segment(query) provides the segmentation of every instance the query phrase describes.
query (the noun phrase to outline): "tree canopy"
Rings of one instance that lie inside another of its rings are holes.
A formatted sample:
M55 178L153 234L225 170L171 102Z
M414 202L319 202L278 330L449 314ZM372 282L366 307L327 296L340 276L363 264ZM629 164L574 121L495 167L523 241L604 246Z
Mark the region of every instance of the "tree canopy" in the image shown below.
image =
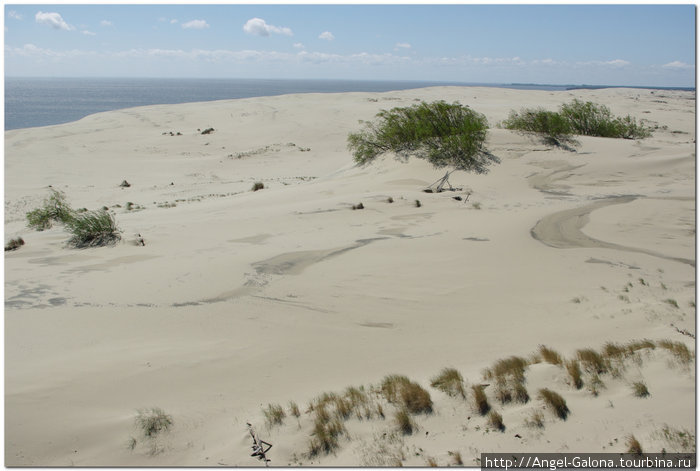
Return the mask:
M414 156L428 161L436 167L451 166L458 170L472 171L476 173L486 173L490 164L499 162L498 158L487 152L485 145L488 127L488 123L484 115L458 103L448 104L443 100L430 103L422 102L413 106L380 111L375 122L364 123L364 129L348 135L348 147L353 154L355 161L362 164L370 162L380 155L391 152L402 157Z

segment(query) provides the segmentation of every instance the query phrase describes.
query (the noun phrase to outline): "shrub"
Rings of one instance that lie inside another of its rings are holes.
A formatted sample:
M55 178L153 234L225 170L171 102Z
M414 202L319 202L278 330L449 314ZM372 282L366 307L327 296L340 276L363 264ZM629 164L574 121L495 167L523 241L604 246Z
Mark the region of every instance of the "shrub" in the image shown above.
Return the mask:
M502 124L507 129L516 130L527 133L539 134L546 144L564 147L572 146L578 144L571 135L572 129L568 121L558 113L549 111L539 108L534 110L530 109L524 109L519 113L512 111L509 116Z
M566 420L570 412L567 406L566 402L562 396L557 393L546 388L539 389L539 398L543 400L548 407L550 407L557 417L563 420Z
M160 408L155 407L147 410L139 410L135 420L136 425L141 431L145 438L153 438L162 432L166 432L173 426L174 422L172 416L167 414Z
M539 353L542 359L546 362L555 365L562 365L563 361L559 353L549 348L544 345L539 345Z
M394 418L397 426L400 432L405 435L411 435L416 427L416 425L409 413L407 409L401 408L395 413Z
M567 120L575 134L603 137L633 139L640 139L651 136L650 130L637 122L635 118L628 115L624 117L614 117L611 112L606 106L574 99L571 103L562 105L560 111L561 116Z
M252 191L254 192L265 188L264 184L261 182L255 182L251 190Z
M502 416L497 412L492 410L488 416L488 422L491 427L502 432L506 429L503 423Z
M646 385L643 381L633 382L632 386L634 393L635 396L641 398L649 396L650 394Z
M459 395L463 398L467 397L464 389L463 378L459 371L453 368L444 368L439 374L431 380L431 386L442 391L450 396L455 396Z
M74 236L69 240L69 244L77 248L102 246L112 244L121 239L120 231L112 214L106 211L99 210L97 211L91 211L77 215L67 223L68 230Z
M25 244L24 240L20 237L17 238L13 239L11 239L5 246L5 251L12 251L16 250Z
M413 106L380 111L376 116L377 123L366 123L363 130L348 135L348 145L357 163L364 164L387 152L392 152L404 157L413 156L427 160L436 167L452 166L456 169L484 173L489 165L500 160L486 151L485 146L488 124L485 116L457 103L449 104L441 100L430 103L422 102Z
M472 385L472 393L475 407L481 416L486 415L490 411L491 407L489 403L486 395L484 391L484 386L478 385Z
M57 190L51 189L51 194L43 201L43 206L27 213L26 215L29 228L41 231L52 227L52 222L60 222L66 224L70 222L73 218L73 211L68 204L64 193Z

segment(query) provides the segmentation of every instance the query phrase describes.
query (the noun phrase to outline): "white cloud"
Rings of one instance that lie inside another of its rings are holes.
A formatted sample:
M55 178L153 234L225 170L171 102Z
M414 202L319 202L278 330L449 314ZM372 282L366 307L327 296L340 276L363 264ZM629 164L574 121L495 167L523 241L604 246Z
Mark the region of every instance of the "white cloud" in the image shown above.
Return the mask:
M330 32L329 31L325 31L319 35L319 39L321 39L331 41L335 39L334 35Z
M55 29L59 29L69 31L76 29L65 22L59 13L53 12L46 12L38 11L35 16L35 21L38 23L47 25Z
M191 21L181 24L182 28L187 29L204 29L209 28L209 24L204 20L191 20Z
M668 69L690 69L694 68L694 66L680 61L673 61L671 62L663 65L662 67Z
M168 22L170 22L170 24L174 24L178 23L178 20L176 19L172 19Z
M294 48L299 49L303 49L306 47L301 43L294 43L293 46Z
M108 27L113 26L112 22L107 20L102 20L100 23L100 25L104 27Z
M270 36L271 33L292 36L293 34L291 29L287 27L280 27L267 24L262 18L253 18L244 23L243 29L246 33L265 37Z
M22 20L23 16L15 11L14 10L10 10L9 12L8 10L8 17L18 20Z
M5 46L5 56L37 57L42 58L50 58L57 59L77 57L88 56L93 56L97 54L92 51L78 50L76 49L64 51L56 51L49 49L40 48L33 44L29 43L21 47L15 47Z
M407 43L396 43L395 48L411 49L411 44Z
M97 34L95 33L87 30L83 30L82 33L82 34L90 36L94 36Z

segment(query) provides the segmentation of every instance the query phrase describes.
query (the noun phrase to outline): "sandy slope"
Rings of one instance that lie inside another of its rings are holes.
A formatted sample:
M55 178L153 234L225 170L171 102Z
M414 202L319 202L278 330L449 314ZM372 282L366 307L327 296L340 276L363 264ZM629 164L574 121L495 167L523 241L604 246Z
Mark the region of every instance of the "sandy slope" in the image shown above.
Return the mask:
M661 348L643 355L642 365L630 363L621 378L603 377L606 386L597 397L569 385L563 368L538 362L527 370L528 405L495 405L507 425L504 434L490 430L468 401L452 398L428 386L431 378L447 365L459 369L469 385L482 382L482 369L509 355L530 356L542 343L571 358L577 349L642 338L679 340L694 349L695 325L695 94L685 92L624 90L553 92L443 87L390 93L314 94L141 108L98 114L67 125L5 132L5 238L23 236L26 246L5 255L5 465L255 465L245 424L251 420L265 440L273 442L272 464L372 465L395 464L396 455L406 465L451 464L456 450L473 467L481 451L624 451L625 436L633 433L649 452L672 448L658 434L664 424L694 433L695 367L669 366L672 357ZM428 195L420 191L443 174L421 161L399 162L388 156L367 167L354 167L345 137L381 109L437 99L462 102L485 114L492 126L488 148L503 161L485 176L455 172L450 180L463 191ZM317 395L355 385L369 387L391 373L406 374L430 390L436 413L416 419L421 429L414 436L391 436L393 405L384 420L351 418L336 454L306 458L312 415L266 428L261 408L296 401L302 410ZM493 126L515 108L541 106L552 109L574 97L607 104L615 114L631 114L661 127L643 142L583 137L576 153L548 148L533 140ZM64 246L68 236L61 227L34 233L25 228L24 215L48 194L48 185L65 192L74 208L113 208L124 238L116 247L75 250ZM158 439L156 455L134 427L135 410L156 406L172 415L176 426ZM547 413L543 430L525 426L525 419L542 404L535 397L540 386L563 394L573 414L564 422ZM644 379L652 395L641 400L632 396L630 382ZM264 191L249 191L256 180L265 183ZM147 245L133 244L138 233ZM350 210L361 201L365 210Z

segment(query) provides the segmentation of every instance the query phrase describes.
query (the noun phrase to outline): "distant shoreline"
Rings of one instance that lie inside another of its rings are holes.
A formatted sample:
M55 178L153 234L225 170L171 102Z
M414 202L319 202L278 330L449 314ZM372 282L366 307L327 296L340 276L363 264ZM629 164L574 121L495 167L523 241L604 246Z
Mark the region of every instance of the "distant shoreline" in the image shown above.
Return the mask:
M596 85L513 83L509 84L437 81L412 81L406 80L388 81L319 79L299 80L292 79L144 78L93 78L5 77L5 131L62 124L79 120L92 114L141 106L188 103L305 93L386 92L440 86L481 87L527 90L562 91L581 89L628 88L693 91L691 87L643 87Z

